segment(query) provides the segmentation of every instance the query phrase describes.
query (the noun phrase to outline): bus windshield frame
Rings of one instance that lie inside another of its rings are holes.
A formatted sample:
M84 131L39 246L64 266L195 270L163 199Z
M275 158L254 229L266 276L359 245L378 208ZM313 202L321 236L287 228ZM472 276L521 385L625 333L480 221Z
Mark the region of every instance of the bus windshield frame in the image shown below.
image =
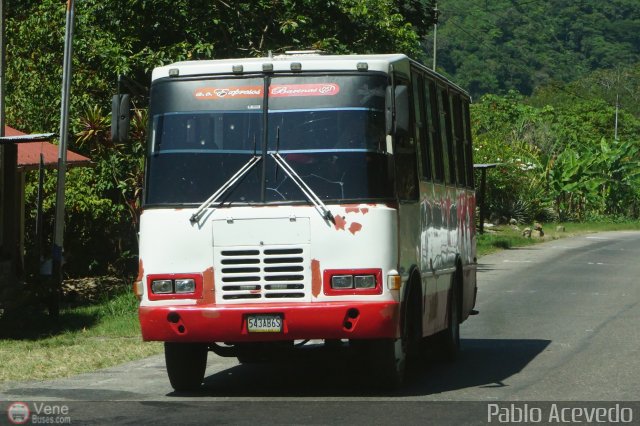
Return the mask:
M291 178L281 170L271 154L278 153L323 202L383 202L394 198L393 158L386 150L385 119L385 91L389 81L384 73L326 73L298 74L236 76L232 77L166 78L154 82L151 92L144 206L198 206L218 190L255 155L263 159L220 197L220 203L227 205L309 204L309 200Z

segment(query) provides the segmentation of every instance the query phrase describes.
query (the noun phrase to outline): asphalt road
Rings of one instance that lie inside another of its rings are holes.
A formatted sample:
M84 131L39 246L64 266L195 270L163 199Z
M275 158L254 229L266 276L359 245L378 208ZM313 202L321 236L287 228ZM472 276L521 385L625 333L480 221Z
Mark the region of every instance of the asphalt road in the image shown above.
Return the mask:
M69 406L74 417L85 423L170 423L195 424L205 419L214 424L274 424L364 424L431 423L486 424L488 404L496 403L538 401L559 402L608 401L632 404L640 399L640 232L617 232L596 234L558 240L526 248L505 251L480 258L478 309L480 314L469 319L461 328L462 352L457 363L449 364L432 359L412 372L405 387L395 393L385 393L370 386L358 367L358 362L343 349L327 350L311 347L294 360L278 365L239 365L234 358L222 358L210 354L203 391L193 394L173 394L165 373L163 356L157 356L89 374L53 381L4 384L0 386L0 398L5 401L40 401ZM640 407L635 404L634 420L640 419Z

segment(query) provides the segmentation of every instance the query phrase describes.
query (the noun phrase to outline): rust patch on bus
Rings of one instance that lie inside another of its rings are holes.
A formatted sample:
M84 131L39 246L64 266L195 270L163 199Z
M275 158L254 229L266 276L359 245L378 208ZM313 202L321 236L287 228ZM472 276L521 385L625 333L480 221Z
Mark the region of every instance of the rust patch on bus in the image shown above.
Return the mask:
M198 300L196 304L213 304L215 300L214 293L214 273L213 266L203 271L203 288L202 299Z
M220 317L220 312L216 311L203 310L202 312L202 316L206 318L216 318Z
M354 235L362 229L362 225L360 223L354 222L349 226L349 232L350 232Z
M312 283L312 293L314 297L317 297L320 293L322 289L322 279L320 267L320 262L316 259L311 260Z
M357 213L366 214L369 212L369 208L367 207L362 207L362 208L355 206L356 207L352 206L348 207L345 207L345 213L354 213L359 214Z
M339 215L338 215L334 217L335 222L334 225L334 226L336 230L345 230L346 221L345 218Z
M139 258L139 262L138 275L134 281L132 285L132 290L138 300L140 300L142 296L143 293L145 292L144 287L142 280L143 280L144 271L143 262L141 258ZM139 286L140 284L142 287L141 289Z
M397 313L397 307L396 305L392 305L390 304L381 309L379 313L382 318L386 319L390 319L395 317Z
M143 261L140 257L139 260L139 266L138 273L137 277L135 281L142 281L144 273Z

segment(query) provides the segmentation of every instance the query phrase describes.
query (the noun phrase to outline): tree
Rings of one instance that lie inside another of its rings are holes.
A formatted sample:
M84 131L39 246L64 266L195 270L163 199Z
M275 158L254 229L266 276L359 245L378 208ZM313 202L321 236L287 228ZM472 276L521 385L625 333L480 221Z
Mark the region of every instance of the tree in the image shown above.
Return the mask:
M95 164L94 168L70 171L67 181L67 271L74 274L103 273L110 269L130 273L136 250L136 228L139 211L144 151L146 91L152 68L179 60L256 56L292 49L319 49L337 53L403 52L418 58L421 54L420 40L429 28L422 25L429 22L431 10L420 1L412 0L237 0L124 0L117 2L83 0L77 2L71 101L71 131L76 137L70 148L90 156ZM7 111L8 121L17 128L35 132L54 131L58 128L65 6L62 0L9 0L8 29ZM110 97L117 91L118 75L126 75L137 89L134 98L136 122L130 144L111 145L108 129ZM31 216L34 212L35 189L32 181L27 193ZM44 190L51 197L54 192L54 175L49 174ZM51 212L53 206L51 198L45 203L45 212Z
M613 140L614 108L602 99L577 99L573 96L570 102L558 102L556 106L537 107L527 104L524 97L512 92L506 96L486 95L472 110L476 162L500 163L498 170L488 175L488 204L493 212L499 216L527 221L533 219L547 220L556 218L563 219L637 218L639 213L640 191L640 121L624 110L619 113L626 125L620 131L618 140Z
M595 70L626 66L640 62L640 43L638 39L640 23L640 3L635 0L618 0L606 2L595 2L570 0L523 2L500 0L480 2L472 0L442 0L437 3L442 14L438 30L438 61L440 69L461 85L469 89L475 98L487 93L504 93L514 89L526 95L530 95L536 87L554 82L568 83L582 77ZM425 51L431 56L430 46L425 44Z

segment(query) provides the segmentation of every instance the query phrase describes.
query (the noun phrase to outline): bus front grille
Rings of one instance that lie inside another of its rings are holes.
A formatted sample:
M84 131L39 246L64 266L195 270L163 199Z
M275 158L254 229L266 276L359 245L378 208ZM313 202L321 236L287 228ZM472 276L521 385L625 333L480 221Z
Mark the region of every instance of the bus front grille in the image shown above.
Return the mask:
M221 301L229 303L236 302L248 302L273 301L278 299L299 300L308 297L309 267L308 253L301 247L259 247L247 249L220 248L216 253L215 272L216 280L216 292Z

